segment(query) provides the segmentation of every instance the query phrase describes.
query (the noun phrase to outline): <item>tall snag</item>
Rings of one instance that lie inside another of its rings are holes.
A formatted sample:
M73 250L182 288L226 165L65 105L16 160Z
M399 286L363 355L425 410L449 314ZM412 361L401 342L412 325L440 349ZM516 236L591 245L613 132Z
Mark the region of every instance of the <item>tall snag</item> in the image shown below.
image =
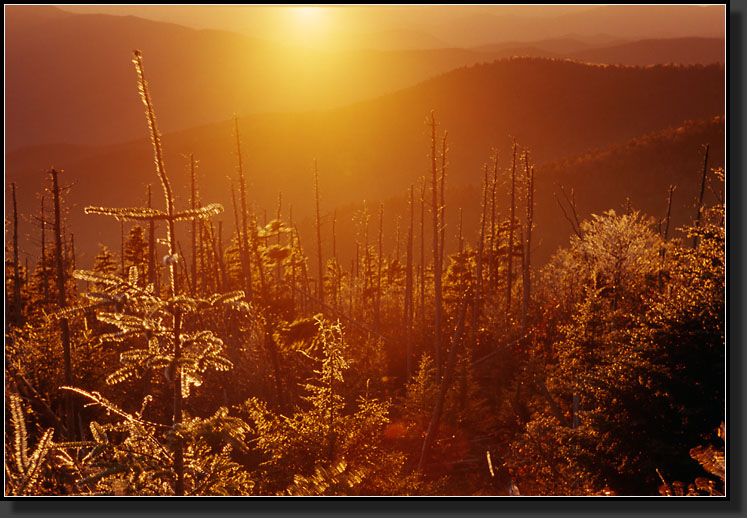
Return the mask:
M242 264L246 287L246 294L247 300L251 302L253 299L252 276L252 267L250 255L249 234L247 221L248 211L247 213L246 191L245 178L243 168L243 163L241 151L238 117L235 114L234 121L238 163L238 170L240 190L241 212L241 230L237 229L239 237L243 244L243 249Z
M703 168L701 185L697 208L697 212L694 227L699 227L700 222L703 210L703 199L704 195L707 172L707 167L709 151L709 145L706 145L705 152ZM693 248L697 248L698 238L696 234L693 238Z
M436 146L436 127L437 125L434 112L432 110L430 123L431 129L431 152L432 186L432 200L433 242L432 244L434 263L434 357L436 366L437 376L440 379L442 372L441 316L442 312L442 288L441 265L441 254L440 250L441 234L440 229L441 225L440 218L441 211L439 205L439 193Z
M22 322L21 284L19 268L18 228L17 206L16 199L16 188L15 183L12 183L13 219L13 292L12 306L10 313L10 319L15 326L20 326Z
M534 210L534 167L530 166L528 149L525 153L525 175L526 197L526 238L524 246L523 261L523 278L522 283L523 287L522 310L522 326L525 332L527 332L529 303L531 295L531 284L530 270L531 264L530 260L531 246L531 235L533 226Z
M58 171L52 168L49 172L51 176L53 185L54 219L55 259L57 274L56 281L58 294L58 306L62 310L67 307L66 292L66 280L62 246L62 232L60 202L60 190L58 180ZM69 323L67 318L63 317L60 321L63 350L65 385L72 386L71 343L70 336ZM72 401L71 393L65 392L65 403L67 418L67 429L68 439L75 440L75 411Z
M409 210L409 225L407 234L406 267L405 299L404 304L404 323L406 339L406 371L407 379L410 379L412 372L413 318L413 238L414 216L414 186L410 185Z
M374 304L374 324L373 328L379 333L380 319L381 291L381 283L383 256L383 224L384 206L382 202L380 205L379 218L378 247L376 292Z
M197 263L198 259L197 246L197 221L193 219L191 226L191 260L191 292L193 296L197 293ZM195 162L193 154L189 154L190 164L191 194L190 198L192 210L195 210L197 206L197 197L196 174Z
M40 219L39 217L41 236L41 255L40 260L41 270L42 292L45 304L49 303L49 290L48 269L46 247L46 237L45 232L46 228L44 196L42 196L40 201L41 205L40 210Z
M320 203L319 183L317 162L315 158L314 163L314 182L315 192L316 214L316 226L317 248L318 273L317 296L323 306L324 303L324 265L322 261L322 249L321 226Z
M511 174L511 187L510 202L509 225L509 239L507 249L507 277L506 300L506 317L507 321L510 319L513 276L512 266L513 262L514 240L515 214L516 177L516 156L517 146L514 140L513 147L513 154Z
M423 175L420 193L420 251L419 274L420 308L420 324L421 332L425 332L425 226L424 222L425 212L425 195L427 182L425 177Z
M481 216L479 240L477 250L477 255L475 285L472 315L472 329L471 344L474 349L477 342L477 334L481 309L481 295L483 275L483 259L484 249L487 205L488 181L488 168L486 163L484 166L484 174L483 195Z

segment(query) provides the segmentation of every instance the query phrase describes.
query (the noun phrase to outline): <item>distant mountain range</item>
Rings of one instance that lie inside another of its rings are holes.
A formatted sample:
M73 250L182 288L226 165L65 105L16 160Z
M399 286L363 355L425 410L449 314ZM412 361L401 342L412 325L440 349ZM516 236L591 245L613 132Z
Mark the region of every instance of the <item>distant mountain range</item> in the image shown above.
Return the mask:
M233 114L290 112L337 107L390 93L454 69L516 55L579 59L584 61L641 64L677 62L686 63L712 63L723 59L723 40L700 39L650 40L610 46L610 37L573 36L516 44L491 45L472 49L432 48L441 41L419 30L398 30L356 37L353 47L372 47L368 50L329 52L297 49L224 31L190 29L182 26L127 16L73 14L50 6L5 6L5 107L6 151L32 145L56 143L98 146L135 139L143 134L142 106L135 90L135 76L130 60L134 48L142 49L154 99L158 106L162 131L171 132L228 119ZM505 39L509 34L495 33Z
M714 38L674 38L672 39L651 39L620 43L609 46L595 47L577 40L568 39L546 40L523 45L516 42L508 44L498 44L476 47L475 50L494 53L500 57L525 56L575 60L589 63L631 65L642 66L668 63L685 65L718 63L725 64L725 40Z
M401 195L428 172L429 132L424 121L434 109L440 132L447 129L449 146L448 185L452 189L479 185L483 165L496 147L502 167L507 167L512 136L531 151L532 160L544 171L545 164L593 150L621 146L639 136L681 126L684 120L709 120L724 113L724 68L717 65L685 67L658 66L654 67L595 66L572 62L527 58L507 60L457 69L401 91L336 109L279 114L258 114L240 118L244 164L250 181L250 197L261 212L263 208L274 214L279 190L283 193L284 215L292 204L296 222L310 215L313 159L318 159L324 212L366 200L373 203ZM107 218L82 215L84 205L127 206L144 204L147 183L158 188L149 141L144 139L108 146L39 145L6 153L6 186L16 181L20 210L28 215L39 209L35 194L47 184L42 171L53 165L66 171L62 179L72 186L68 199L70 229L90 262L96 242L118 243L118 225ZM166 165L182 206L186 205L188 153L198 160L202 200L222 202L228 213L223 215L227 236L232 223L230 187L235 176L236 154L231 120L163 135ZM642 190L650 189L653 197L664 197L660 183L669 179L650 177L669 163L685 163L677 154L654 156L636 181ZM553 198L538 206L537 221L561 221ZM591 184L589 179L573 175L575 165L565 174L557 167L553 182ZM160 83L150 74L158 120L166 120L156 91L167 92L172 85ZM622 188L590 199L601 206L619 206ZM694 157L685 160L697 175L699 149L690 150ZM608 171L603 168L593 171L599 181L607 182ZM584 199L578 186L579 208L597 207ZM474 211L478 200L472 200L464 209ZM131 116L143 119L140 105ZM140 120L142 136L147 135L144 121ZM630 173L616 171L632 182Z

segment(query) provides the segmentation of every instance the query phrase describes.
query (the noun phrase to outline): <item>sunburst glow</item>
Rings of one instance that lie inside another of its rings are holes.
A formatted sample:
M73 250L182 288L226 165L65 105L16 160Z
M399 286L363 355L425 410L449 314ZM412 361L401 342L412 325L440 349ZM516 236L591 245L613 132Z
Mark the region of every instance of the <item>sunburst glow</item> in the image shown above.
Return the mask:
M328 13L329 9L317 6L288 7L289 20L288 25L288 40L295 44L299 44L305 46L318 46L322 44L329 29L329 20Z

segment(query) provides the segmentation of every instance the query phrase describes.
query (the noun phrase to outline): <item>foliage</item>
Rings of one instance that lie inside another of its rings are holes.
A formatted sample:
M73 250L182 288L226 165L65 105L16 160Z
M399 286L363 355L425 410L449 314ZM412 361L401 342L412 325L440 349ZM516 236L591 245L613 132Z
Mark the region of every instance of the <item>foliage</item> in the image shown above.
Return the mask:
M698 469L686 453L708 435L723 418L724 302L723 228L717 215L714 223L689 230L703 236L696 250L674 243L664 245L641 217L608 213L583 224L584 234L573 240L569 251L560 253L547 269L559 288L569 290L572 303L565 306L570 315L559 328L560 341L554 344L556 356L548 368L548 387L554 399L570 410L574 397L579 399L578 427L569 429L572 419L563 422L541 415L534 416L514 445L514 464L527 467L518 454L545 441L556 442L558 455L548 458L539 446L535 447L527 479L552 480L547 476L554 471L567 480L582 480L578 490L586 494L609 488L620 494L653 494L658 480L657 472L667 477L698 474ZM568 492L568 488L551 484L537 487L537 492ZM553 292L553 283L546 290Z
M343 396L345 386L343 372L350 367L345 357L346 346L341 325L317 317L318 337L322 344L321 357L313 358L318 367L313 376L303 387L306 395L302 397L304 404L290 417L275 413L264 402L252 397L241 406L254 431L252 441L262 458L254 477L259 483L259 493L296 494L304 489L313 494L394 494L389 474L400 469L402 460L399 455L386 452L381 445L382 430L389 421L387 416L389 405L366 396L359 397L353 411L346 408L350 405Z

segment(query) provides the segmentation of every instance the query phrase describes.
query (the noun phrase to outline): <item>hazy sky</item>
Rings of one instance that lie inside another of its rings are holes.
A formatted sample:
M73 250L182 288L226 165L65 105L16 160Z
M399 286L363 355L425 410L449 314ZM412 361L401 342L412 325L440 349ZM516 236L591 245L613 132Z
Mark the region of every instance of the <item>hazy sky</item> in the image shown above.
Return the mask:
M128 14L200 28L224 29L262 38L303 41L312 44L334 35L375 33L384 31L401 30L422 32L452 46L466 46L511 40L517 41L571 35L605 35L630 39L651 37L706 36L723 36L723 21L719 21L719 13L724 13L724 7L626 5L622 6L568 5L438 5L293 7L289 6L196 5L186 6L148 5L60 6L70 12L89 13ZM700 15L707 11L711 14L707 18Z

